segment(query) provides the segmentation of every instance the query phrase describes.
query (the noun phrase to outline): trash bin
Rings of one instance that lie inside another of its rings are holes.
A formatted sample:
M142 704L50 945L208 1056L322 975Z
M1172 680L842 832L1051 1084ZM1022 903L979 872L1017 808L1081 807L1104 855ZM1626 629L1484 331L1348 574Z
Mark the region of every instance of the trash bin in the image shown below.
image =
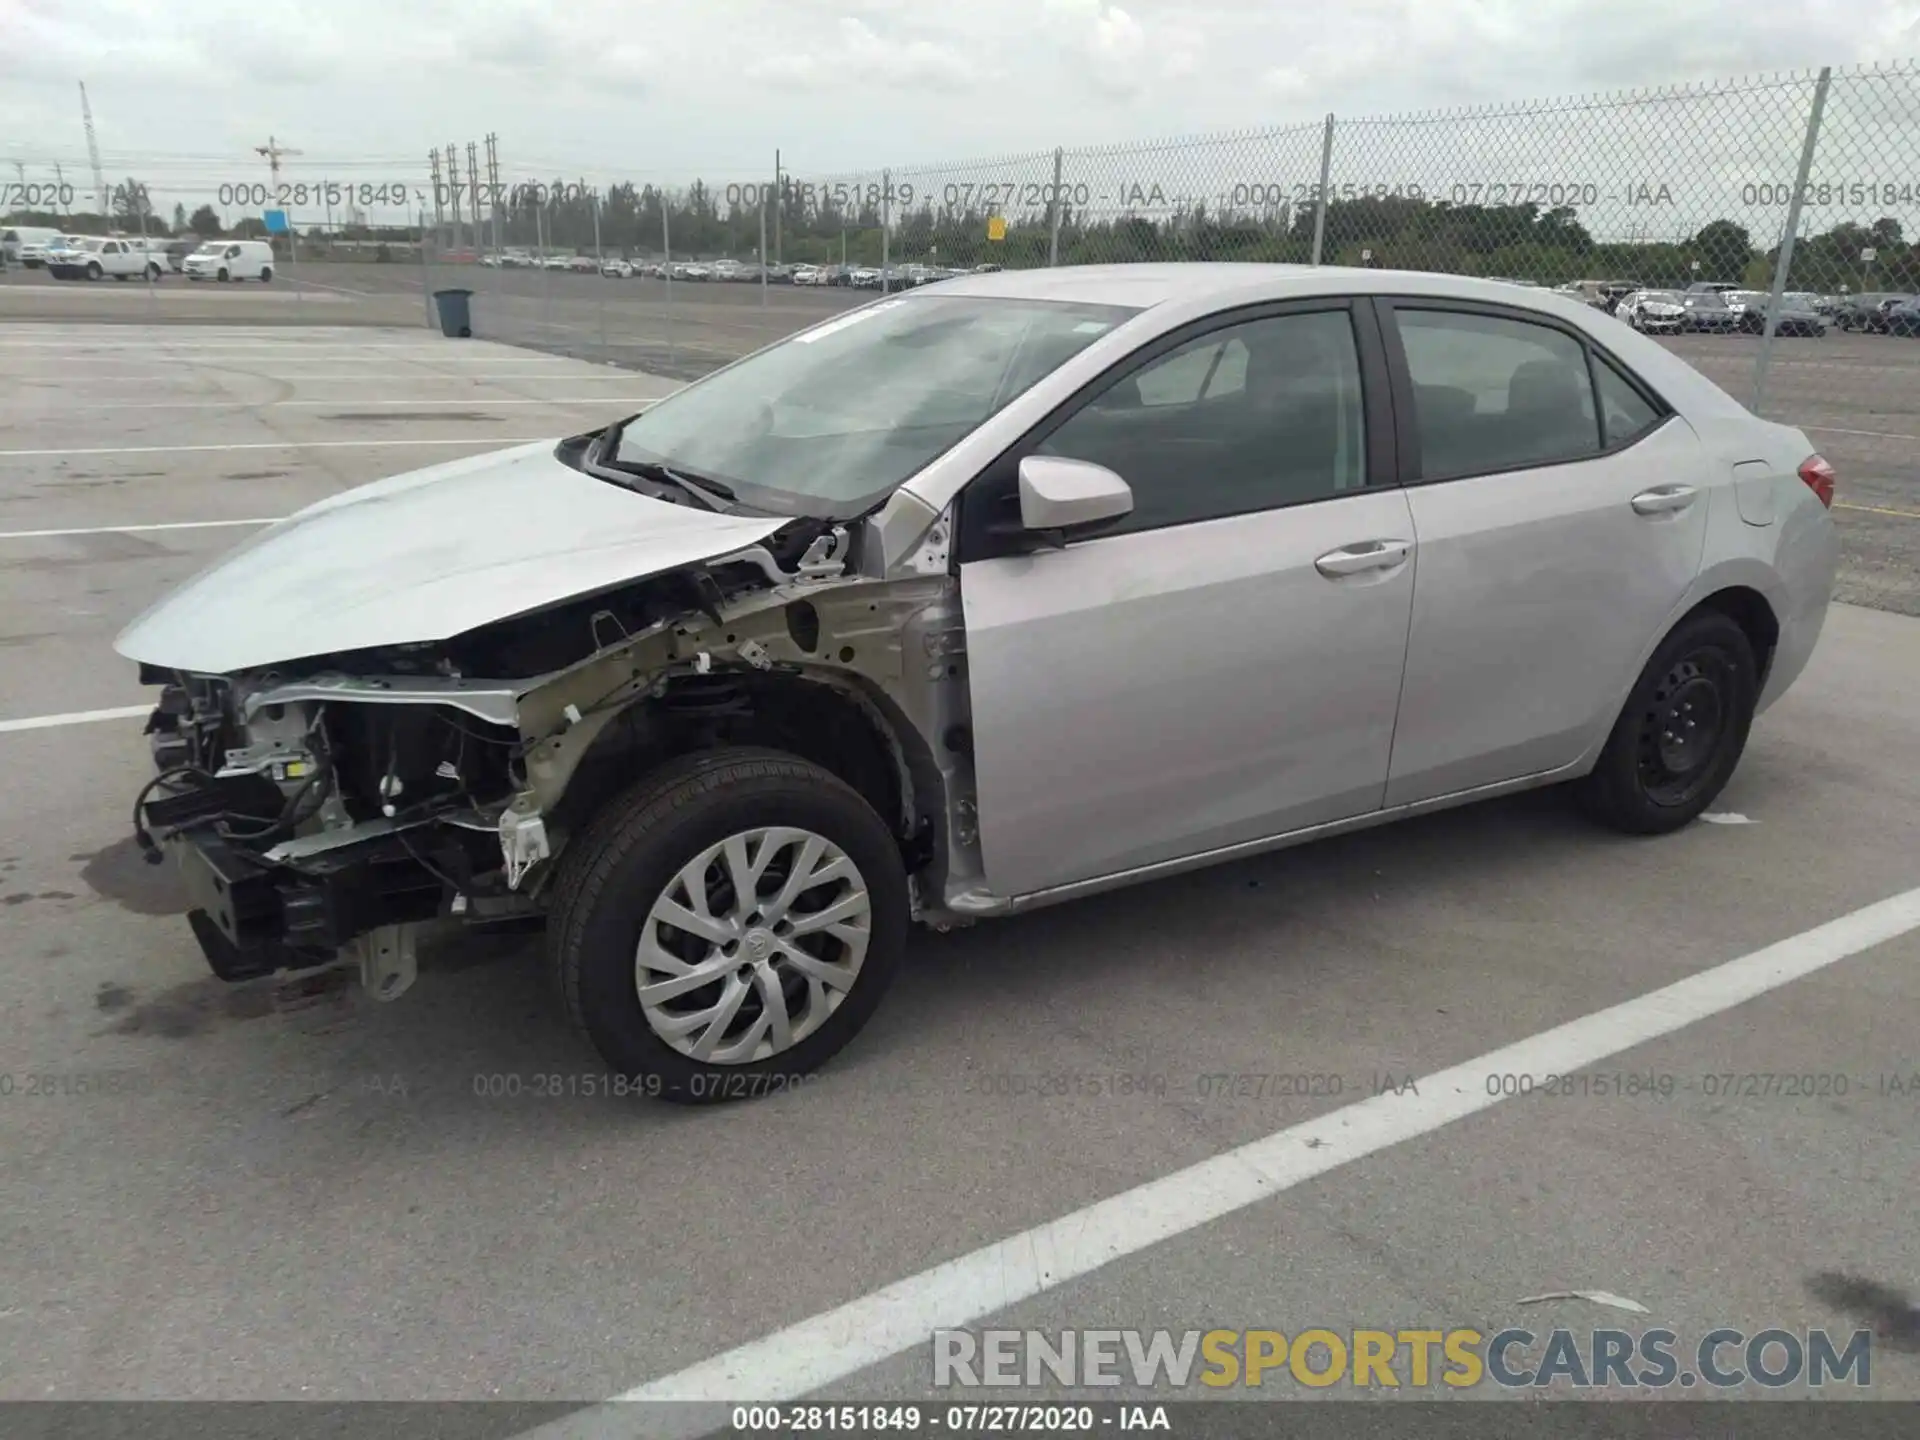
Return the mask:
M433 296L443 335L449 338L470 338L472 334L470 323L469 297L475 292L462 288L435 290Z

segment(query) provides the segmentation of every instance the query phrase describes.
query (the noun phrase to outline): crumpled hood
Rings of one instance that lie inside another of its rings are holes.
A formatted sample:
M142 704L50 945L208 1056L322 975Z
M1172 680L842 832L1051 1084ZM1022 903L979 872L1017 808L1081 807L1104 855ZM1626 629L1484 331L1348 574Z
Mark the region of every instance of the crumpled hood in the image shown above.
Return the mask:
M721 555L765 539L787 522L780 518L732 516L658 500L582 473L554 457L556 441L529 444L398 475L333 496L261 531L141 614L116 638L115 649L127 658L170 669L223 675L317 654L396 644L444 640L489 623Z

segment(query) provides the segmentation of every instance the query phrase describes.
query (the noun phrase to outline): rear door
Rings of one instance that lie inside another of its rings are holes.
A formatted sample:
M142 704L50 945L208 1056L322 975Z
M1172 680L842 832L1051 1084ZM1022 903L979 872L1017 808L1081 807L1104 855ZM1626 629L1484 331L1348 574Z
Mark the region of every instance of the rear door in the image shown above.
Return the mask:
M1385 801L1393 807L1553 770L1573 762L1607 729L1646 652L1664 630L1699 569L1705 541L1711 468L1692 427L1575 328L1523 310L1407 299L1384 306L1404 472L1419 552L1405 685Z
M1393 483L1393 437L1378 329L1368 307L1337 299L1228 316L1162 341L1094 386L970 485L961 500L959 572L964 606L981 845L989 888L1012 897L1174 860L1378 810L1384 792L1413 594L1413 543L1407 499ZM1135 511L1109 530L1055 550L1025 546L1005 523L1018 517L1017 464L1029 452L1105 464L1133 487Z

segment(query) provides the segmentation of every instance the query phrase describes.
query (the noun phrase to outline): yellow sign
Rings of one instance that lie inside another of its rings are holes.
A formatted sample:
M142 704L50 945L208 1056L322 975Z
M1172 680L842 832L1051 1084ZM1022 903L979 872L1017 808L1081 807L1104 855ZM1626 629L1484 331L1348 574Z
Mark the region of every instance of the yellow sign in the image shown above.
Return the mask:
M995 215L988 219L987 238L991 241L1003 241L1006 236L1006 221L1004 217Z

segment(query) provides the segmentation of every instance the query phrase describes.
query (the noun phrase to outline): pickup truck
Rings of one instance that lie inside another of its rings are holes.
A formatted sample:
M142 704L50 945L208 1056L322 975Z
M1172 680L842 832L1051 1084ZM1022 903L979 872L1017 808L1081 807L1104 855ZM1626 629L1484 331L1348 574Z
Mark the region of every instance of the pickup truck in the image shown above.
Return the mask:
M47 251L46 266L55 278L96 280L109 275L121 281L136 277L158 282L167 268L164 255L149 252L144 242L136 239L88 237L70 237L67 245Z

